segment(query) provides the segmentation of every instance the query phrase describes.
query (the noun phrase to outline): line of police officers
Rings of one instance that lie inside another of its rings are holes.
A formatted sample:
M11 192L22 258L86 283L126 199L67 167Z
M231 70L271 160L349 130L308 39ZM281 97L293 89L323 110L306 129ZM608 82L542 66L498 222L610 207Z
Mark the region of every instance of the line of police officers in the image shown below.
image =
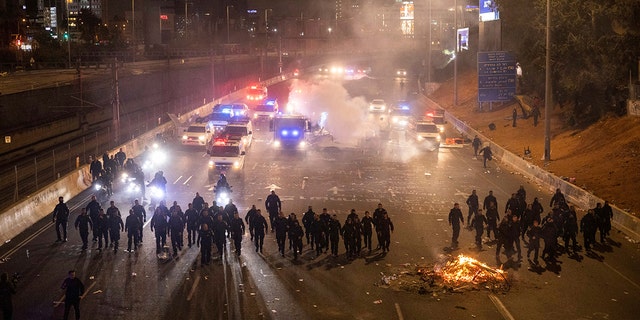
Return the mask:
M505 216L501 221L497 206L497 201L492 192L485 198L481 210L476 190L468 197L466 203L469 209L467 218L469 231L475 229L476 233L475 241L478 249L482 251L482 236L486 227L488 240L493 232L496 245L496 258L498 262L503 247L506 255L510 259L516 252L518 260L522 260L522 251L520 242L521 238L528 247L527 258L534 252L533 263L537 265L541 239L545 241L542 254L542 258L548 261L555 261L560 248L557 244L558 237L564 241L564 251L569 254L576 254L580 250L576 238L579 232L583 233L585 250L590 251L596 240L596 234L599 229L601 243L605 243L607 238L610 234L613 211L607 200L603 205L599 202L594 209L589 209L578 223L575 207L568 204L560 189L557 189L550 202L551 210L546 216L542 217L544 210L542 205L536 197L531 204L526 204L526 190L522 186L510 197L505 206ZM457 248L460 229L460 223L464 223L464 218L457 202L449 214L449 223L453 228L452 248ZM486 209L486 215L482 212Z
M189 249L194 245L201 247L201 264L205 265L211 263L211 248L215 244L218 254L223 255L228 237L233 240L236 254L240 255L242 238L245 233L245 221L248 226L256 252L263 252L264 239L269 229L269 224L255 204L247 213L244 220L240 218L238 210L231 199L225 207L219 206L214 202L211 206L197 193L195 197L184 213L176 201L169 209L162 200L155 209L150 222L150 230L154 233L156 242L156 253L162 254L170 237L174 257L184 246L184 232L186 228ZM362 248L372 251L372 237L375 231L378 241L378 248L384 252L389 251L391 234L395 228L382 204L378 204L372 215L367 210L361 220L353 208L342 226L335 214L331 216L324 207L321 214L316 214L310 205L299 223L295 212L285 217L281 210L275 218L269 219L271 229L275 234L280 254L284 257L286 246L286 239L289 238L289 250L293 250L295 260L302 251L304 238L318 256L331 250L331 255L337 256L340 238L342 238L347 256L353 258L359 256ZM74 225L82 240L82 250L87 250L90 230L98 250L112 248L115 253L119 247L120 233L124 231L127 235L127 252L135 252L142 243L143 237L143 226L147 219L147 211L136 199L124 222L120 211L112 200L106 211L93 195L91 200L76 219ZM66 219L69 215L67 205L61 198L53 213L56 225L62 228L66 239ZM278 197L273 191L270 196ZM63 237L58 229L59 239ZM280 209L280 202L278 198L277 205Z

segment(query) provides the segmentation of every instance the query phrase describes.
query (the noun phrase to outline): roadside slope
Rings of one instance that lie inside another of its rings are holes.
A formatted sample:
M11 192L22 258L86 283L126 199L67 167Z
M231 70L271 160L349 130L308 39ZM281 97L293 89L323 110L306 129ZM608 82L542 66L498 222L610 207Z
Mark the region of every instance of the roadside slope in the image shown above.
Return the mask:
M480 112L477 101L477 75L472 72L459 76L458 89L458 106L453 108L453 81L446 82L430 97L451 113L488 137L497 144L518 155L523 155L525 148L529 147L532 157L529 161L561 177L575 178L575 184L583 188L629 212L640 213L640 193L634 192L640 188L640 119L636 117L606 117L585 129L565 128L560 120L563 110L557 107L552 110L551 129L552 136L551 145L551 162L545 166L542 160L544 149L544 118L541 118L537 127L533 127L533 119L518 119L516 128L511 126L511 115L514 107L521 114L518 103L495 107L490 112L487 105ZM489 123L496 124L496 130L488 130Z

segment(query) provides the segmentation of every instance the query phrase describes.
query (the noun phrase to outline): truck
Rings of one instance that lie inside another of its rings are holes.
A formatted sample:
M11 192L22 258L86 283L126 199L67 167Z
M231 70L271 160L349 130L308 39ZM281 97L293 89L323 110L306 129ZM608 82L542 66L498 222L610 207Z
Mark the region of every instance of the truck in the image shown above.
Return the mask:
M306 135L310 130L310 123L307 117L302 115L286 114L277 114L270 122L270 131L274 133L272 145L277 148L305 149L307 143L306 139Z
M253 111L253 119L257 121L272 119L275 115L279 113L279 105L277 99L266 99L260 104L256 105Z
M210 178L215 176L217 170L226 170L224 169L240 170L244 168L245 152L244 145L241 140L230 140L223 137L219 137L210 141L209 145L207 147L207 152L210 157L208 164Z

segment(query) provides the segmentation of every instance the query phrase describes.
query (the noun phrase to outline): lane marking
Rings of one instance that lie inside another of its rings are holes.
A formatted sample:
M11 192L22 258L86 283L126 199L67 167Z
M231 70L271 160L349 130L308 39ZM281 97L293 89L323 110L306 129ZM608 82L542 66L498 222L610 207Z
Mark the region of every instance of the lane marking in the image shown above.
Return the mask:
M303 179L301 189L304 190L305 188L306 183L306 179Z
M182 175L180 176L175 180L173 184L177 184L179 180L181 180L183 176Z
M505 320L515 320L515 319L500 300L498 297L493 294L490 294L489 297L497 309Z
M53 221L48 223L26 238L13 248L6 252L4 255L0 256L0 261L8 258L34 239L41 234L54 225ZM70 212L74 211L83 206L83 204L93 195L89 195L74 205L70 208Z
M362 179L361 172L361 171L358 167L357 172L357 174L359 179Z
M404 320L400 307L398 303L395 303L395 309L398 316L398 319L400 320Z
M624 275L616 269L611 266L606 262L604 262L605 267L606 266L616 273L621 277L637 288L640 289L640 285L639 285Z
M193 176L189 176L189 178L188 178L184 181L183 185L185 185L191 180Z
M200 281L200 275L198 274L195 279L194 282L194 283L187 297L187 301L191 301L192 298Z

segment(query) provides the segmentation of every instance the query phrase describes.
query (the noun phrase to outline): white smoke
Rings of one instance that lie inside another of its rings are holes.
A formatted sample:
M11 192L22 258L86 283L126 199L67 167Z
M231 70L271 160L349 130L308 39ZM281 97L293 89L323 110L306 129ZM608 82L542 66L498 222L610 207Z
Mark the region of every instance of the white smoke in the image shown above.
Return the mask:
M291 88L289 98L289 106L288 111L300 113L310 118L313 124L317 124L326 117L322 122L325 123L325 129L330 132L337 142L347 144L355 144L373 131L367 120L367 113L368 103L364 97L351 97L347 91L338 80L331 79L325 79L318 82L309 82L298 80L293 82Z

